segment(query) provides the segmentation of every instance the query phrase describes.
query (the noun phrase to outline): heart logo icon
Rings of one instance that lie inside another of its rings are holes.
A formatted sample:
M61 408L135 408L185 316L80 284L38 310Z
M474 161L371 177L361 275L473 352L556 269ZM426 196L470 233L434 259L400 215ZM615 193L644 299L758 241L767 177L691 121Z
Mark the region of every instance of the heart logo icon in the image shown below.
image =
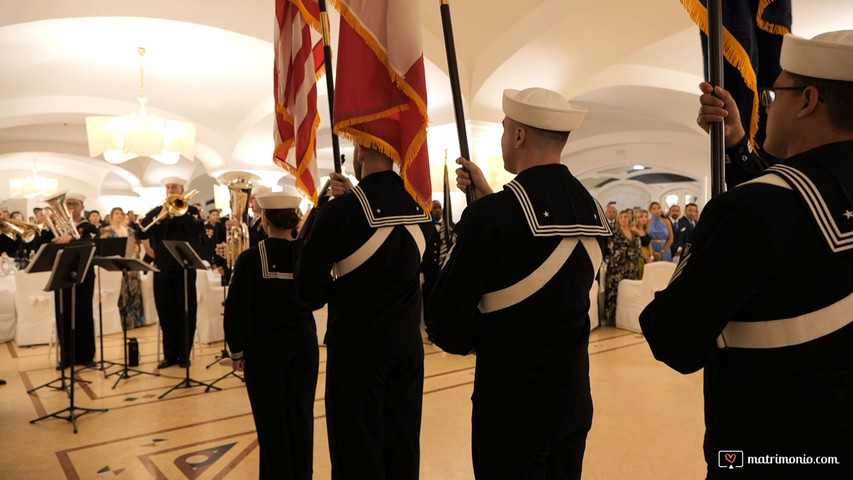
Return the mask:
M733 464L735 461L737 457L737 455L732 453L733 454L725 454L724 456L725 460L731 464Z

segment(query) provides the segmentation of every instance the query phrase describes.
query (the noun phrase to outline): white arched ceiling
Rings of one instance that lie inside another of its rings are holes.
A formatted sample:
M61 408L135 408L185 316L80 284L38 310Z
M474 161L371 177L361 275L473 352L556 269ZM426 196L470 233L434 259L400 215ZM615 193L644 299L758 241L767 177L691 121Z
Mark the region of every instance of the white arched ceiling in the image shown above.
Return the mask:
M6 174L25 172L38 156L40 171L97 194L159 186L163 176L180 175L205 184L207 175L231 169L259 171L272 179L285 173L271 162L273 118L272 79L274 0L147 0L143 2L127 0L32 0L24 2L4 2L0 19L0 169ZM562 157L577 176L595 179L611 168L637 163L704 181L708 168L707 137L695 124L697 86L703 73L698 32L677 0L527 0L468 0L450 2L462 93L473 158L489 159L498 156L502 89L542 86L556 89L590 111L580 130L573 133ZM85 131L85 116L126 114L136 110L139 87L138 46L145 46L145 90L150 112L198 125L195 159L167 167L147 158L116 166L89 157ZM435 0L420 0L430 117L431 161L442 163L445 149L455 155L453 114L439 5ZM853 4L849 0L793 1L794 33L806 36L853 25ZM318 90L321 125L318 135L319 170L325 174L332 168L326 87L321 79ZM334 48L339 16L330 12ZM8 182L0 182L0 198L8 195ZM349 142L342 141L342 152L349 154Z

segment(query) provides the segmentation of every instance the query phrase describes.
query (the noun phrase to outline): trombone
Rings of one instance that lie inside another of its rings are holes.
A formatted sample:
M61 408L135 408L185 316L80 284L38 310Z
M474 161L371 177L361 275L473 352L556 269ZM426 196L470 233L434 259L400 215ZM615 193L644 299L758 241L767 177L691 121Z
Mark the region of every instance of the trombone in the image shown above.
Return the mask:
M178 194L171 194L159 205L164 207L158 215L150 223L145 226L141 226L140 231L145 232L150 228L164 219L168 215L175 217L182 216L186 214L190 205L189 200L199 193L195 188L184 195ZM155 208L154 206L149 212Z

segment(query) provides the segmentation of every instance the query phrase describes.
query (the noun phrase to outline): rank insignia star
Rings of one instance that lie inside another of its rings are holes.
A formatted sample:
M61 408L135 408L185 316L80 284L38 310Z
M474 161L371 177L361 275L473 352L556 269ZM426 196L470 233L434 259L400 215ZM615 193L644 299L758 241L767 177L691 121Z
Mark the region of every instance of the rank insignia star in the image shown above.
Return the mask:
M550 214L548 211L544 211L543 214L545 218L549 218Z
M847 209L843 215L849 220L852 218L853 218L853 211L848 210Z
M381 213L381 209L376 209L376 213L379 214Z

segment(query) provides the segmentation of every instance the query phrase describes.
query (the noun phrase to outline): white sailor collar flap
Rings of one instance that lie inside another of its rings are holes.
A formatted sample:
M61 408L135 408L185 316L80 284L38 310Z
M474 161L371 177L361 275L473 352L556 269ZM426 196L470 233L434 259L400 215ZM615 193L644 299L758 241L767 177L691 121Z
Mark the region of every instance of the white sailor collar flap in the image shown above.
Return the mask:
M264 279L280 279L293 280L293 274L286 266L286 262L280 260L275 258L278 255L272 254L267 249L267 238L258 243L262 270L262 275Z
M599 204L595 201L596 211L594 215L590 214L588 219L571 218L571 212L562 212L548 206L548 200L540 199L530 195L521 183L514 179L503 187L513 193L519 202L528 225L532 234L537 237L560 236L611 236L610 230L605 222L604 213Z
M371 201L363 190L359 186L355 186L352 190L359 202L361 206L368 224L373 228L400 225L410 225L431 222L431 218L413 199L405 205L403 214L396 212L390 212L384 211L379 205L371 205ZM407 208L411 213L404 212Z
M840 182L830 171L817 168L812 168L804 162L800 168L784 164L778 164L766 170L783 178L802 199L812 215L813 222L825 240L829 249L834 253L846 252L853 249L853 200L847 194L844 187Z

